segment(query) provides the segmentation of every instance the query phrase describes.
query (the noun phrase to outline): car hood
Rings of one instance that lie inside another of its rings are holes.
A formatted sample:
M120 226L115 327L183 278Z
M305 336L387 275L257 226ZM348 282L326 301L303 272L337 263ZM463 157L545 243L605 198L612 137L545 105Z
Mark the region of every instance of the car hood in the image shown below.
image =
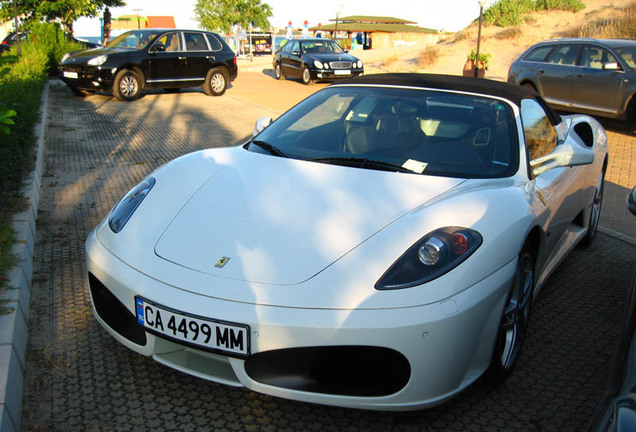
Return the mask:
M351 168L245 152L241 158L219 170L200 187L180 209L156 242L155 255L175 264L201 273L230 279L268 284L293 285L308 280L402 216L419 205L461 184L465 180Z
M100 55L110 55L128 51L135 51L128 49L112 48L104 47L100 47L91 49L73 52L69 54L69 57L65 60L63 64L84 63L93 58Z
M351 55L347 54L326 54L313 53L309 54L305 54L305 57L314 60L318 60L322 62L347 61L355 62L359 59Z

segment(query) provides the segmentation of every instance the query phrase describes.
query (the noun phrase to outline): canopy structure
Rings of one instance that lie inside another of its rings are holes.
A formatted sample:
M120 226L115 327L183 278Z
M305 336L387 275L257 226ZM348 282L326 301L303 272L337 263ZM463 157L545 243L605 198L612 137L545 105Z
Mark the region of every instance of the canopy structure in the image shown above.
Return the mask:
M393 17L380 17L372 16L355 15L329 20L335 23L310 28L309 31L341 31L351 33L358 32L371 33L375 32L394 33L438 33L436 30L415 26L415 22Z

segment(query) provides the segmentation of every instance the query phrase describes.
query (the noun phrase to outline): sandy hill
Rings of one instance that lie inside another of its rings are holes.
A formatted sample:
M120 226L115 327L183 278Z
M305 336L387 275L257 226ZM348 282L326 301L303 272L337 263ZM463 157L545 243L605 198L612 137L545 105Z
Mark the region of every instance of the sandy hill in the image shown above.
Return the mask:
M510 64L526 49L533 44L545 39L561 37L568 31L572 31L589 22L617 15L621 9L627 8L635 0L583 0L587 8L575 13L562 11L536 12L529 14L524 24L520 26L503 28L491 25L483 25L480 52L492 54L486 77L505 81ZM464 30L443 40L436 45L439 55L432 65L422 68L419 59L423 48L399 48L388 50L355 51L353 53L365 61L365 73L398 72L422 72L460 75L467 56L471 50L476 48L478 28L476 21Z

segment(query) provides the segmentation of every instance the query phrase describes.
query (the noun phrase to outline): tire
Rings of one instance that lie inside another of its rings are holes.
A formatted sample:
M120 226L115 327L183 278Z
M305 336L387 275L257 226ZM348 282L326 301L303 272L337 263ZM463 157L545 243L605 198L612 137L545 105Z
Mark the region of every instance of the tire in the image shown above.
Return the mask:
M304 66L303 65L301 72L301 77L303 84L307 85L311 85L315 83L314 82L311 78L311 74L308 68Z
M580 243L583 246L589 246L593 241L597 232L600 218L604 188L604 179L605 173L604 170L601 174L599 181L597 185L591 207L588 223L588 228L586 233Z
M286 77L282 74L282 69L280 63L276 63L274 69L275 76L277 80L282 80Z
M491 363L486 373L487 378L492 382L499 383L504 381L509 377L517 363L522 346L526 336L531 308L534 289L534 260L529 248L526 244L519 255L516 273L508 294L496 340Z
M129 69L125 69L118 72L115 78L113 88L113 94L119 101L132 101L137 99L140 97L142 88L142 82L140 76L134 71Z
M68 86L74 95L81 98L92 95L95 93L86 90L82 90L74 86Z
M209 96L220 96L224 94L228 84L228 80L227 76L222 69L218 68L212 68L208 73L205 80L203 87L205 93Z

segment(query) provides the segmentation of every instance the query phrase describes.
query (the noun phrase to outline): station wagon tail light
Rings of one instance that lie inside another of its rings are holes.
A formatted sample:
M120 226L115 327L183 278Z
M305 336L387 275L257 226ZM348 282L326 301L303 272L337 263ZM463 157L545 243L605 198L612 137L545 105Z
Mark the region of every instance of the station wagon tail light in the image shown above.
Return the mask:
M109 226L114 233L120 232L155 184L156 180L152 177L148 177L129 191L119 202L113 209L108 220Z
M88 65L95 66L99 66L103 65L106 61L107 60L107 56L105 55L102 55L91 58L88 62Z
M482 243L482 236L477 232L471 229L459 227L445 227L434 231L423 237L411 247L400 257L394 263L376 283L375 288L379 290L388 290L408 288L426 283L452 270L468 258Z

